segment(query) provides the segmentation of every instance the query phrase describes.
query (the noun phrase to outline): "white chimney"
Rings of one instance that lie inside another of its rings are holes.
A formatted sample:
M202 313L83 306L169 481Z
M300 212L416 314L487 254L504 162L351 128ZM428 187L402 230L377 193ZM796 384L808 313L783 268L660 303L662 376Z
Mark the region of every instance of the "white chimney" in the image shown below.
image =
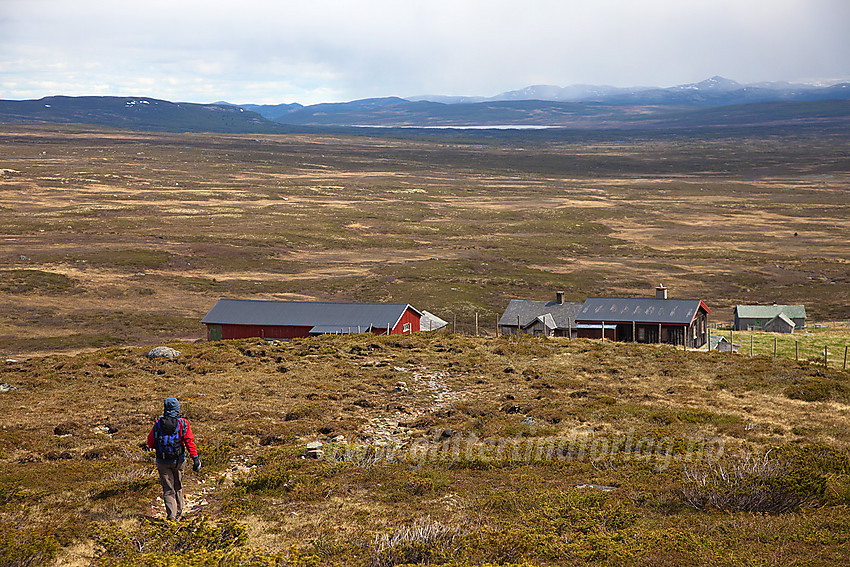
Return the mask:
M664 284L659 284L659 285L656 289L656 299L662 299L666 300L667 298L667 288L662 285Z
M556 294L556 300L557 304L562 305L564 304L564 300L565 292L563 291L557 291Z

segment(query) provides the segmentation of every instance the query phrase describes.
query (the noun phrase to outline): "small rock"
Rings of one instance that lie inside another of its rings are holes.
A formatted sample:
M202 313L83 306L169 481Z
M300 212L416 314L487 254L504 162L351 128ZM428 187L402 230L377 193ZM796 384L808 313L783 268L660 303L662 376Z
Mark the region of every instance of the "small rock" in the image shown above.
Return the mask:
M55 426L53 431L55 435L62 437L67 436L72 434L72 430L74 429L75 425L71 423L64 423Z
M10 384L4 383L0 383L0 393L3 393L15 390L19 389L17 387Z
M450 438L454 435L454 431L450 428L445 428L441 433L441 438L445 439Z
M97 426L93 428L92 427L92 432L105 435L110 435L110 428L107 426Z
M521 421L522 424L532 426L537 425L537 420L531 417L527 417Z
M322 450L323 444L319 441L308 442L306 446L305 457L313 459L321 459L324 455L324 451Z
M606 492L611 491L617 490L617 487L609 486L594 484L583 484L581 485L576 485L575 488L580 489L593 489Z
M406 392L408 389L407 383L403 381L397 381L393 390L395 392Z
M182 353L170 347L159 346L153 348L146 354L149 359L161 358L165 358L171 360L176 358L182 355Z

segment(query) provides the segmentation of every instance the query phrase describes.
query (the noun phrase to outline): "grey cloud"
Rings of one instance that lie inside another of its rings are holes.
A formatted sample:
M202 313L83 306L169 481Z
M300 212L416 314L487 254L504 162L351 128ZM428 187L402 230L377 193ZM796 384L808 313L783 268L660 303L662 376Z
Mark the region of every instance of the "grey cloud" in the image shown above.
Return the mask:
M700 80L720 74L740 81L850 79L850 40L844 28L850 19L850 2L839 0L715 0L711 2L684 2L680 0L527 0L435 0L412 3L385 0L289 2L253 0L239 2L151 0L139 4L97 0L4 0L0 9L0 98L26 98L55 94L44 89L61 88L64 94L120 94L149 87L148 96L201 101L224 99L246 102L314 102L378 96L430 93L490 95L532 84L669 85Z

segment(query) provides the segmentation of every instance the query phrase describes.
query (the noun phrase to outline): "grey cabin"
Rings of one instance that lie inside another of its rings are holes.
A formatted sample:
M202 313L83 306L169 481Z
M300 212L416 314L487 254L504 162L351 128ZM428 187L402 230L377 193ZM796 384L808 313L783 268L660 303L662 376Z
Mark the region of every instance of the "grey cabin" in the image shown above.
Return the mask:
M499 320L499 327L502 334L525 334L549 336L576 336L575 321L576 316L583 304L581 303L564 301L564 292L558 291L554 301L526 300L515 299L510 301L505 311Z

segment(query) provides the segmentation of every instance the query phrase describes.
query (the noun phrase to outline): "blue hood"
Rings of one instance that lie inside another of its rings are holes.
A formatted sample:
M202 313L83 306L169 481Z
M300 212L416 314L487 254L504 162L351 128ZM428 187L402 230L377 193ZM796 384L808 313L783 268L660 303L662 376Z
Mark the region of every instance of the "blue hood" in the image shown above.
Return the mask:
M164 400L164 411L163 415L166 417L178 417L180 412L180 407L179 403L177 399L173 397L169 397Z

